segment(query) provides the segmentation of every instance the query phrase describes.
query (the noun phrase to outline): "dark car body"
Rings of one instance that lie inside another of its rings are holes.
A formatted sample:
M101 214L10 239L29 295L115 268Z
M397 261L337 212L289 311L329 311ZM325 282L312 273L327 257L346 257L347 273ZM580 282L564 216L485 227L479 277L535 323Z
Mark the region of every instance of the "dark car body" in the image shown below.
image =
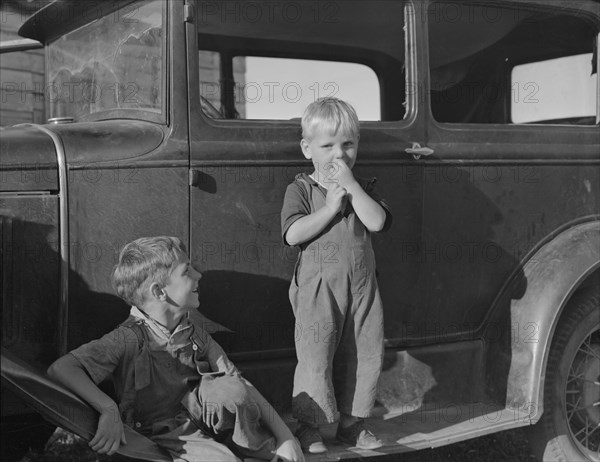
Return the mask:
M377 177L377 192L389 202L395 219L391 231L373 236L385 316L386 353L376 412L405 426L396 450L434 446L539 421L542 414L547 357L556 327L573 294L600 284L600 138L597 88L592 112L518 121L514 109L517 100L535 100L540 82L514 80L516 66L586 55L591 75L596 75L600 5L597 1L399 2L203 2L174 0L167 2L58 2L45 7L24 25L20 34L47 45L50 112L65 123L17 126L0 130L0 210L2 214L2 346L40 369L67 351L107 332L127 316L128 307L114 295L109 276L122 245L140 236L175 235L186 241L193 263L205 274L200 282L201 312L234 332L215 335L233 360L278 409L288 410L295 361L294 336L309 331L316 341L328 341L328 326L297 326L287 298L298 250L283 246L279 221L284 192L296 174L311 167L299 150L300 130L297 117L244 117L252 106L251 83L267 98L269 91L294 90L296 81L276 76L267 81L242 83L242 106L236 81L236 57L344 62L364 65L375 73L379 91L378 118L361 123L360 152L355 171L360 177ZM203 76L204 56L218 57L215 80ZM100 49L113 51L109 60L91 51L100 40L108 41ZM335 245L314 257L335 261ZM9 414L24 411L5 397ZM424 428L413 431L405 424L416 419ZM321 94L331 88L318 81Z

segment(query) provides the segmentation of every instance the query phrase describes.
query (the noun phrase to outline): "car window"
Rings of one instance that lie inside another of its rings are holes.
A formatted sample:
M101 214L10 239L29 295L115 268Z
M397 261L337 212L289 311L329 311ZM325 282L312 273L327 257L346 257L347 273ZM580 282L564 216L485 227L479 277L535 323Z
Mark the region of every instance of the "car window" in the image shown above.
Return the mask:
M305 107L311 102L322 96L335 96L348 101L355 107L361 120L402 120L406 113L404 17L404 4L400 2L379 1L369 2L344 1L318 3L300 2L294 5L293 15L291 9L262 11L256 3L251 10L226 2L218 7L204 8L200 4L198 32L200 91L201 104L204 114L215 119L252 119L287 120L300 118Z
M109 14L61 37L48 47L48 82L46 94L51 117L71 117L78 121L109 111L134 109L149 113L148 119L156 121L164 121L165 104L164 40L165 2L155 0L148 2L134 2L115 13Z
M514 67L511 74L511 118L513 123L554 123L593 124L596 116L597 98L597 73L592 73L593 65L593 57L592 53L583 54L519 65Z
M459 2L437 2L431 3L428 10L431 89L431 111L436 121L450 123L492 123L501 124L546 123L592 125L596 123L597 71L594 57L599 25L585 15L572 13L568 9L546 7L535 9L514 8Z
M374 71L366 65L354 63L299 59L244 56L236 56L233 61L235 118L246 119L267 119L286 120L301 117L303 109L311 102L320 97L333 96L349 101L354 107L361 120L379 120L381 115L380 108L380 92L378 78ZM220 98L220 74L218 69L205 68L205 75L212 76L212 80L203 80L201 84L201 95L208 100L216 111L221 115L223 108ZM217 63L220 55L212 53ZM204 104L205 111L211 110Z

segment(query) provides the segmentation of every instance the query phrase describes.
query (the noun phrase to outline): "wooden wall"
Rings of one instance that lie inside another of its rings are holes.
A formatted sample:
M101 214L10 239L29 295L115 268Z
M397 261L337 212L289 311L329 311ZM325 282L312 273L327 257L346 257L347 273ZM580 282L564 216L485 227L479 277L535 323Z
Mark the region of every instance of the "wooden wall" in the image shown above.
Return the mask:
M45 88L44 78L45 68L44 49L21 52L4 53L0 55L0 126L8 126L26 122L44 123L46 119L44 98ZM17 32L22 23L27 19L29 12L14 2L1 2L0 7L0 41L14 40L19 38Z

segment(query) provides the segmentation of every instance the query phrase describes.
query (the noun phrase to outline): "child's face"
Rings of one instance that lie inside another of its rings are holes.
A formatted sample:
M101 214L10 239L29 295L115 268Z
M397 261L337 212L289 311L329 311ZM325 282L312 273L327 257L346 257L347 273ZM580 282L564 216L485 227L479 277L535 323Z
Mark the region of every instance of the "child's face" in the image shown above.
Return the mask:
M344 161L351 170L354 165L357 157L358 147L358 137L347 133L338 132L334 134L327 130L316 130L310 140L304 139L301 140L301 148L306 158L312 160L315 170L318 174L320 179L326 181L336 170L331 166L338 160Z
M178 306L185 310L199 307L198 288L198 282L202 275L192 265L187 259L177 264L172 272L168 284L162 288L170 300L171 304Z

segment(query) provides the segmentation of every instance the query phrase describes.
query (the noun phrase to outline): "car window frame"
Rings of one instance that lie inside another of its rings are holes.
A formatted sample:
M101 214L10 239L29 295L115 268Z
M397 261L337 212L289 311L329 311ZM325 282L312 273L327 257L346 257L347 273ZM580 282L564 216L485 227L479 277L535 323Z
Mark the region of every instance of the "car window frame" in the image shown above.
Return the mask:
M445 161L457 160L478 162L482 160L506 162L536 160L542 156L546 159L558 162L597 161L599 117L600 103L597 103L596 125L539 124L455 123L440 122L435 119L431 106L431 82L429 64L429 40L428 21L424 22L424 52L427 56L427 63L423 85L427 88L424 92L427 130L427 142L434 150L437 155ZM597 5L589 0L582 0L569 3L562 3L558 6L549 6L542 0L505 1L491 0L489 4L501 7L550 9L559 7L564 14L584 16L596 25L598 33L600 33L600 12ZM572 145L578 145L571 159L564 159L565 148L573 152ZM428 8L436 0L429 0L424 8ZM597 60L600 53L597 48Z
M220 132L235 129L259 129L273 130L285 137L284 133L293 132L296 137L298 133L299 120L255 119L219 119L213 118L204 113L200 106L200 92L197 84L200 80L197 52L198 48L198 21L193 19L194 27L189 28L187 33L188 47L188 83L190 118L190 125L200 131L204 131L215 134L217 139L222 139L222 134L216 135ZM419 63L423 58L417 45L417 35L421 34L416 18L420 16L416 10L421 8L412 0L404 0L404 27L400 29L405 31L405 49L406 71L404 83L407 87L406 96L406 113L403 119L395 121L361 121L361 129L374 130L388 130L409 129L415 125L423 112L422 103L424 99L421 94L423 90L422 86L417 84ZM199 0L190 0L195 14L197 14ZM372 69L368 64L357 60L343 62L356 63L366 65ZM308 55L305 59L318 59ZM273 132L274 137L281 136Z
M163 31L162 32L162 54L161 58L162 74L161 90L162 94L161 111L157 112L142 109L130 108L114 108L98 111L91 114L84 115L77 119L77 122L89 122L119 119L129 119L146 121L168 126L170 118L169 104L170 80L170 55L169 44L172 40L170 34L171 30L170 26L171 12L168 2L161 2ZM49 54L52 43L61 38L63 35L55 38L47 43L44 50L45 64L45 75L50 76L50 63ZM128 7L136 3L144 4L144 0L135 0L119 6L121 8ZM112 8L107 10L99 19L104 18L118 10ZM46 113L51 115L50 102L46 101ZM67 31L64 35L77 31L80 27ZM85 28L90 23L81 25Z

